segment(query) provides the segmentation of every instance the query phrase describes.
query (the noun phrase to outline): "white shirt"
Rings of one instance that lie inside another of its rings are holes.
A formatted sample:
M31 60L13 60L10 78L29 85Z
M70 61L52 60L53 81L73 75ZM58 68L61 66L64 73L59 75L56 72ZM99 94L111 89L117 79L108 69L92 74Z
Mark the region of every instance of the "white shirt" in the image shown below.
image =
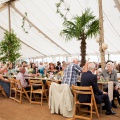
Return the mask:
M20 80L22 86L23 87L26 88L24 87L28 86L28 84L25 79L24 74L23 75L20 71L16 77L17 80ZM22 87L20 85L19 85L17 86L20 88Z

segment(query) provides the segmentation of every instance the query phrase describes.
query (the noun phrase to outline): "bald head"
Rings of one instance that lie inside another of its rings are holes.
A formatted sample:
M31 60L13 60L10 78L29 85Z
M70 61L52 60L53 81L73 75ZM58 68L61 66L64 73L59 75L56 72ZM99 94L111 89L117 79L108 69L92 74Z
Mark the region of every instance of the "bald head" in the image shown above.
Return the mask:
M88 70L94 72L95 68L95 64L93 63L89 63L88 66Z
M73 58L72 61L73 63L78 64L78 59L77 58Z
M25 72L25 68L24 67L20 67L19 69L19 73L20 72L24 74Z

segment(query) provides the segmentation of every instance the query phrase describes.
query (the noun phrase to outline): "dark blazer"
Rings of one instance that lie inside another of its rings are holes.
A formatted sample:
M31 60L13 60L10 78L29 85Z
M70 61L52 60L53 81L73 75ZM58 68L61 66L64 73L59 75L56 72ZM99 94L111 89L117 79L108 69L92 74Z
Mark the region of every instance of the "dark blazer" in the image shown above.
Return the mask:
M61 66L56 66L56 68L55 69L59 71L63 69L62 68Z
M102 101L102 96L100 96L104 93L100 90L99 89L97 83L97 76L92 73L91 71L87 71L87 72L82 73L80 86L92 86L94 94L95 94L95 98L97 103L101 103ZM79 101L82 102L90 102L91 98L90 100L90 95L79 95Z

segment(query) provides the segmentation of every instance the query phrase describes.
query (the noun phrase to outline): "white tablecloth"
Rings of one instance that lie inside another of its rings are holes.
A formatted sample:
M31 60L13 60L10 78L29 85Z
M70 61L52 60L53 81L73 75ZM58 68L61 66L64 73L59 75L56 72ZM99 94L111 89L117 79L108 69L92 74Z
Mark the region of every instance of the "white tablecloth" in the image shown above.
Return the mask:
M111 102L113 99L113 83L114 82L110 81L108 83L108 95Z

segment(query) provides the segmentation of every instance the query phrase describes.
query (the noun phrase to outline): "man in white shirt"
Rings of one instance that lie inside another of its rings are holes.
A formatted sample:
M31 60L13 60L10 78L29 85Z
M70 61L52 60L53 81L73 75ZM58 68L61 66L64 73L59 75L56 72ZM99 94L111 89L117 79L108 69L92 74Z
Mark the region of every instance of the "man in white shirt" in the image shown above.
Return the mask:
M21 67L19 70L19 72L17 76L16 77L17 80L20 80L22 87L26 88L28 85L28 84L25 79L24 75L25 71L26 71L24 67ZM19 87L20 89L20 86Z
M16 77L17 80L20 80L22 87L23 87L27 90L30 90L30 86L29 88L28 83L25 79L25 77L29 77L27 76L32 77L34 77L38 74L25 74L26 70L25 71L25 67L20 67L18 75ZM20 86L19 87L20 89Z

